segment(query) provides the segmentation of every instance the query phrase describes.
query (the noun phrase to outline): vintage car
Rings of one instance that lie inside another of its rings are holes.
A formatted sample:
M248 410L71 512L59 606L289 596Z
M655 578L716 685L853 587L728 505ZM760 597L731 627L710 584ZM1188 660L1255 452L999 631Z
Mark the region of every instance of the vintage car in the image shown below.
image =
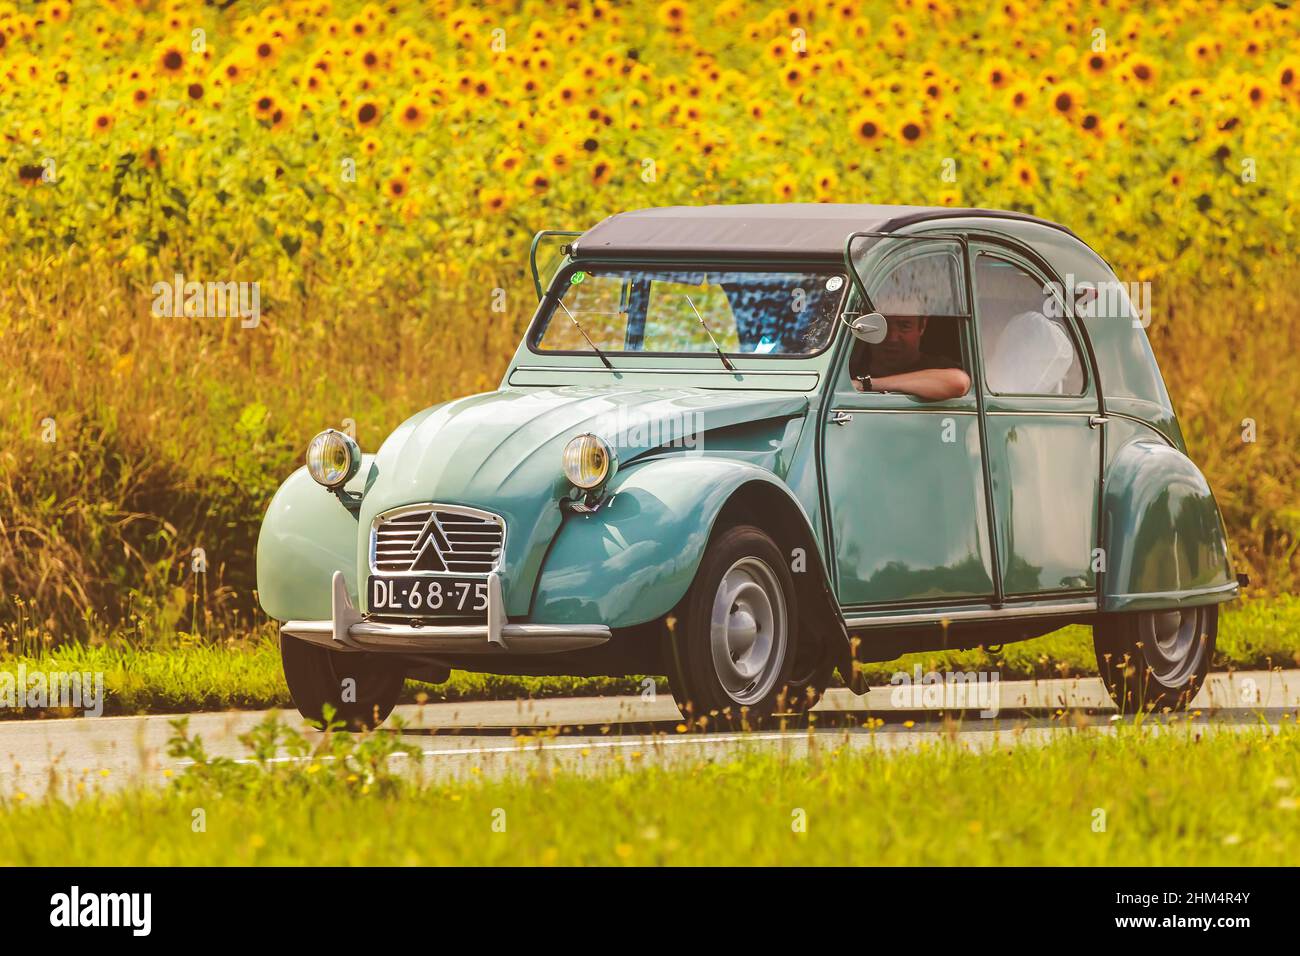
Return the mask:
M1145 332L1145 315L1105 262L1066 227L1012 211L872 205L794 204L656 208L615 214L582 233L541 232L533 241L532 269L540 304L497 390L434 405L402 423L372 455L340 431L323 431L269 505L256 550L260 604L280 627L284 673L298 709L318 720L327 704L354 726L384 720L407 678L443 682L451 669L529 675L666 675L683 714L758 722L811 707L835 675L853 682L853 661L886 661L912 650L1002 645L1077 623L1092 625L1101 675L1123 710L1184 707L1204 679L1214 647L1219 606L1239 593L1212 489L1191 459ZM940 396L876 387L869 375L896 346L896 329L911 329L928 366L950 369Z

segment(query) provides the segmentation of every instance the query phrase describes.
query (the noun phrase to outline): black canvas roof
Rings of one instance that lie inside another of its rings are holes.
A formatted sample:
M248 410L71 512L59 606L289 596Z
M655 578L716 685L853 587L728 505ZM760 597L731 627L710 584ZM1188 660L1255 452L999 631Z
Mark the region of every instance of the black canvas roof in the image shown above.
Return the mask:
M753 204L657 207L614 214L583 233L573 244L577 256L679 254L685 252L701 254L722 253L745 256L842 255L847 236L854 231L888 232L916 222L971 216L1014 219L1039 223L1069 232L1063 226L1023 213L990 209L891 205L807 203L803 204Z

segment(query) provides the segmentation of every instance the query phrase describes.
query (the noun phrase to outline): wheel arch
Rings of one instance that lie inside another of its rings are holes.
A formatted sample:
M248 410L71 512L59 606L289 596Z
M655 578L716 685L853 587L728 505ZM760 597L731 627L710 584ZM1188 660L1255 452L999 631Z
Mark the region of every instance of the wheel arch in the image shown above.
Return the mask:
M1225 528L1210 486L1195 464L1177 448L1155 440L1138 439L1128 443L1112 457L1105 475L1102 518L1106 568L1103 578L1100 610L1106 613L1166 608L1227 601L1237 596L1238 586L1232 568Z
M730 459L673 457L648 461L617 475L611 501L593 515L568 515L543 563L534 595L531 619L542 623L602 623L623 629L662 617L677 607L691 586L709 543L724 525L750 523L770 533L783 553L796 560L795 548L804 549L795 577L800 606L809 610L808 631L827 638L823 649L847 680L851 674L851 644L829 584L825 562L810 520L794 494L776 475L755 465Z

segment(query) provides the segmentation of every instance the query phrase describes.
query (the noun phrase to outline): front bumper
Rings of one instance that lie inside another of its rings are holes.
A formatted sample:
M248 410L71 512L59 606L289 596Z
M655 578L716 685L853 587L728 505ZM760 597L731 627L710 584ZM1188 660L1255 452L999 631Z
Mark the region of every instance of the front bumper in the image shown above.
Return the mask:
M415 653L510 655L546 654L582 649L605 643L611 638L611 631L606 625L556 625L507 623L499 578L495 573L488 575L488 598L487 623L483 625L409 625L369 620L352 604L342 572L335 571L332 578L332 620L287 622L280 629L282 633L334 650Z

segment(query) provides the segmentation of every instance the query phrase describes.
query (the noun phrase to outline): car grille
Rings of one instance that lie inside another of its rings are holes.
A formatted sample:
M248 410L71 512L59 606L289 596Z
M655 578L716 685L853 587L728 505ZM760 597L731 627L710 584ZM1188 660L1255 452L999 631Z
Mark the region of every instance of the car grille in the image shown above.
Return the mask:
M378 516L372 532L371 567L377 573L441 572L474 574L491 572L497 568L504 544L505 526L503 519L488 512L440 505L403 509Z

